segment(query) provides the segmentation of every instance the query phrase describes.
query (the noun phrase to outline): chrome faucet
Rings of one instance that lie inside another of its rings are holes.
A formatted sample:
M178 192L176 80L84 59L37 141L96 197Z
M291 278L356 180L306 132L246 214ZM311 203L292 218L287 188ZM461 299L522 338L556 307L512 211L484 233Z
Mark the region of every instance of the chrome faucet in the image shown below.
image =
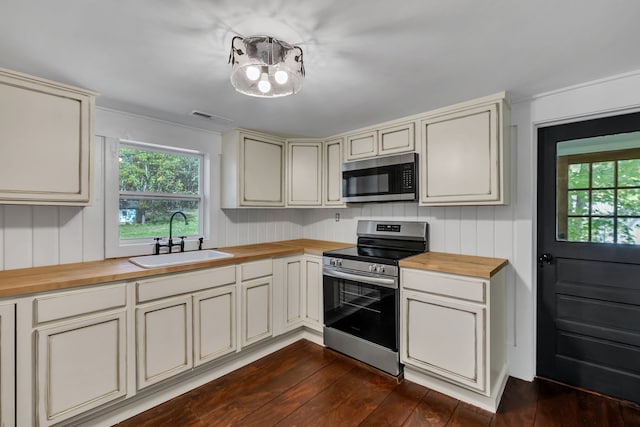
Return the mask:
M181 240L180 243L175 244L173 243L172 232L172 223L175 216L179 214L183 216L185 221L185 225L188 225L188 221L186 215L181 211L177 211L172 214L170 218L169 238L168 245L167 243L169 253L172 253L172 247L175 246L180 246L180 252L184 252L184 238L187 236L180 236Z

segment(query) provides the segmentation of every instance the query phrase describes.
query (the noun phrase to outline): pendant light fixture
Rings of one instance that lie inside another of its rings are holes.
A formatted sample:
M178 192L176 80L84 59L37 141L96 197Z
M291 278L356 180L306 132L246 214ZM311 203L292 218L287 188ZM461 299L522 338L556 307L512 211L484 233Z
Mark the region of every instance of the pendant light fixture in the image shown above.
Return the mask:
M301 88L305 72L303 62L303 52L301 48L276 39L269 36L256 36L246 37L236 36L232 38L229 62L232 66L231 83L238 92L251 96L268 98L285 96L297 93Z

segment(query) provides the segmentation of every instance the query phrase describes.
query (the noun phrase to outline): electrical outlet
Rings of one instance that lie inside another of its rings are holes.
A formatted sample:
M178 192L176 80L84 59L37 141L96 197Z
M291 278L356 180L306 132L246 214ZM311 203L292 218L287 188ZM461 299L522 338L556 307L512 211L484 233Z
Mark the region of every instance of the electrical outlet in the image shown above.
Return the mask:
M340 213L335 213L335 222L339 222L340 220Z

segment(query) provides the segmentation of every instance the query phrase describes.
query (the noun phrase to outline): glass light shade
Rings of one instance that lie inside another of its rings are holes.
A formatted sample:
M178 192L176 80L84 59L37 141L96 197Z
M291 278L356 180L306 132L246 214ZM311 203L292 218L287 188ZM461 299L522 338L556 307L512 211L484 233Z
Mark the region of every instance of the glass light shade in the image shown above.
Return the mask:
M232 84L237 91L247 95L259 97L280 97L297 93L301 89L304 70L302 49L296 46L292 46L287 43L268 36L256 36L243 38L238 36L233 38L229 62L233 65L230 79Z

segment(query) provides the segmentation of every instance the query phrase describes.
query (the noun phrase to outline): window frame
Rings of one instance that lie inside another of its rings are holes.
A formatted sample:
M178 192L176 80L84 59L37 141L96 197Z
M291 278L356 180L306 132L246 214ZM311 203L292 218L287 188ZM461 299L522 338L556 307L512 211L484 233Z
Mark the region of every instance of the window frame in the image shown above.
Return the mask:
M208 242L210 233L211 213L211 152L207 152L200 147L191 146L187 143L176 143L175 145L157 144L121 138L107 138L105 145L106 154L105 159L105 258L109 258L139 255L147 255L152 253L154 243L153 238L142 238L120 239L119 216L120 198L129 196L138 199L143 198L153 200L200 200L199 213L199 235L189 236L185 240L185 246L187 250L197 248L198 238L202 237ZM200 158L199 182L199 195L180 193L148 193L142 192L120 191L119 174L119 152L121 146L179 155L192 155ZM168 238L169 226L168 218L166 234L158 237Z

